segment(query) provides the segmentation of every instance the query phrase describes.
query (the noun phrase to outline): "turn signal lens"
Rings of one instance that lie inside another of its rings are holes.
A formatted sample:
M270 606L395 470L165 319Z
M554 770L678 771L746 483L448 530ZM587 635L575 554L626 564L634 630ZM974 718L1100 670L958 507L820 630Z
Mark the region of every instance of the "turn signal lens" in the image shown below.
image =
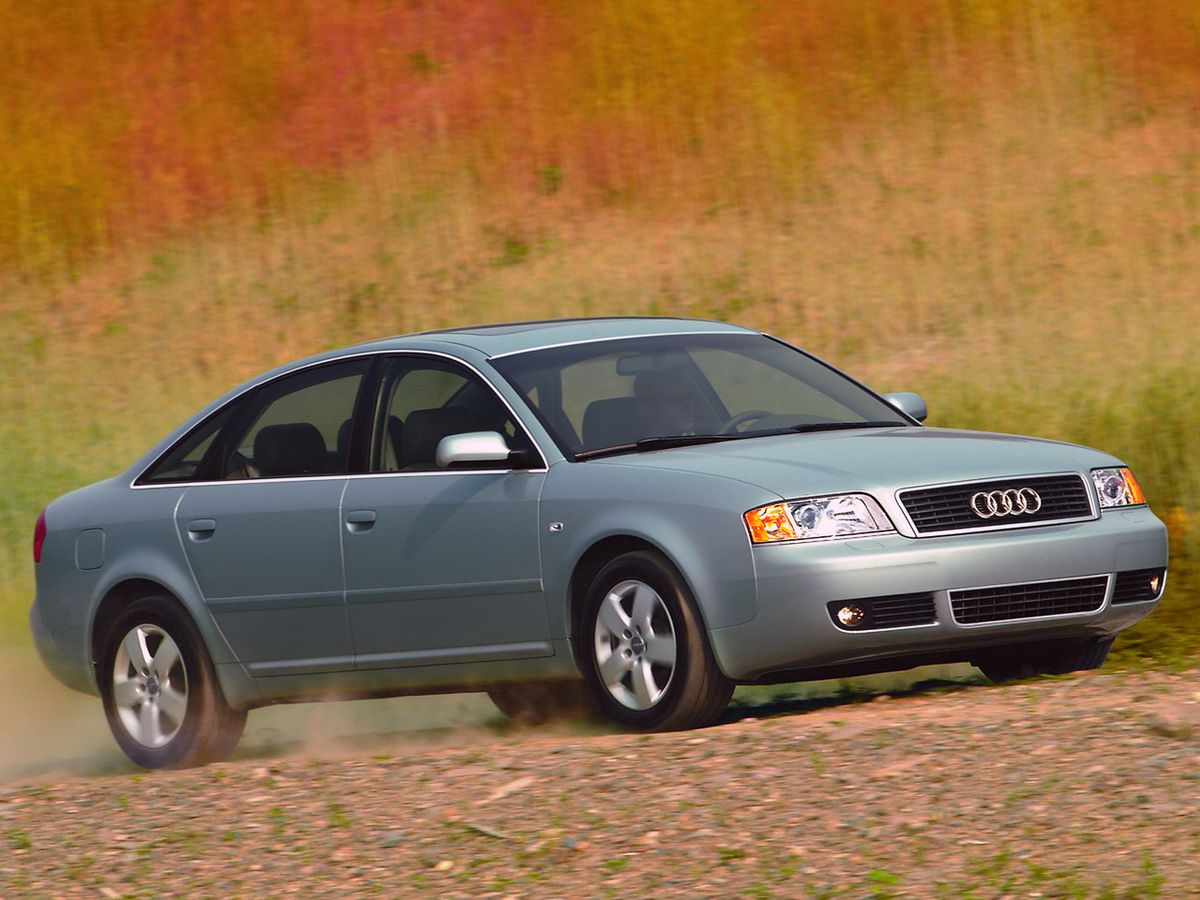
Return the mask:
M1136 504L1143 504L1147 502L1138 482L1129 468L1120 469L1131 499L1131 503Z
M1095 485L1102 509L1135 505L1142 505L1146 503L1145 496L1136 479L1128 467L1096 469L1091 472L1094 485Z
M33 538L33 559L35 563L40 563L43 547L47 532L45 518L45 511L43 510L39 515L36 522Z
M774 504L746 512L743 517L754 543L762 543L786 540L795 540L797 536L784 504Z

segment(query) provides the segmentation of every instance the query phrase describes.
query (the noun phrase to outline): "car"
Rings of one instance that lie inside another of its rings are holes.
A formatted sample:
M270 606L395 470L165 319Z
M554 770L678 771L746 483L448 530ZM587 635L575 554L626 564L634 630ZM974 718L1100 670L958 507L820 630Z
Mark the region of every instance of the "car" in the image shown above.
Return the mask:
M719 719L735 686L867 674L937 663L971 663L997 681L1101 666L1115 635L1149 613L1164 593L1167 537L1126 462L1094 449L1027 437L926 427L926 403L914 393L879 394L776 336L721 322L631 316L500 324L412 334L327 352L262 374L209 405L119 475L58 498L38 516L34 537L36 595L29 618L35 642L50 671L69 687L99 695L116 742L135 763L150 768L190 766L230 756L252 708L281 702L486 690L504 713L530 721L590 706L624 728L649 731L700 727Z

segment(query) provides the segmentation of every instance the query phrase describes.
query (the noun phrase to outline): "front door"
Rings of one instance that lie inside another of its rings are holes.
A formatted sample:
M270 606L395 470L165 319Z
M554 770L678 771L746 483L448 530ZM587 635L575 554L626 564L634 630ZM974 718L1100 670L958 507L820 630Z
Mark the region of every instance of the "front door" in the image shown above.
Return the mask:
M553 652L541 577L538 544L538 502L545 474L532 444L494 391L472 371L447 360L416 355L391 359L383 375L370 454L370 475L350 479L341 504L348 605L358 668L378 668L548 656ZM440 470L435 461L436 446L443 436L470 431L498 431L512 447L529 453L521 469L506 463L481 464L473 469Z

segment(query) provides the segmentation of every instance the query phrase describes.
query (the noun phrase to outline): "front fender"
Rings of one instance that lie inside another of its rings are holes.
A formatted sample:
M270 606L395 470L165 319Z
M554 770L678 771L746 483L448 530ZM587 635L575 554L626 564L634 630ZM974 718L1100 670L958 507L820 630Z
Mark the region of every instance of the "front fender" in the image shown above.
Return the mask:
M679 570L693 592L707 630L749 622L758 612L754 560L740 512L776 498L755 487L734 480L694 473L644 469L628 465L612 466L596 461L586 463L562 463L551 467L542 497L540 528L544 587L550 604L551 626L556 637L569 637L572 574L589 549L608 538L632 537L658 548Z

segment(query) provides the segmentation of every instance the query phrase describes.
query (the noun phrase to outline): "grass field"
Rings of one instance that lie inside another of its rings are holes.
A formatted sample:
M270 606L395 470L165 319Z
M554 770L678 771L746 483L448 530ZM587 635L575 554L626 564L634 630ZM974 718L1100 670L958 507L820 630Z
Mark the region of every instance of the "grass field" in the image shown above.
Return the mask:
M797 342L882 390L913 389L927 395L934 425L1027 433L1099 446L1128 460L1169 528L1179 568L1162 611L1130 636L1130 654L1177 659L1194 652L1200 531L1200 298L1200 128L1194 98L1200 85L1200 14L1190 2L959 2L757 4L629 2L394 6L376 22L368 5L214 2L204 22L146 21L142 5L95 1L75 32L54 28L34 9L0 19L28 61L59 53L61 68L0 64L0 82L15 99L2 168L0 310L0 640L22 641L32 581L28 544L36 512L57 494L120 470L186 415L242 379L279 362L358 339L450 324L566 315L646 313L714 317L760 327ZM104 66L107 40L119 42L125 66ZM34 100L79 114L34 116ZM182 48L161 64L164 41Z

